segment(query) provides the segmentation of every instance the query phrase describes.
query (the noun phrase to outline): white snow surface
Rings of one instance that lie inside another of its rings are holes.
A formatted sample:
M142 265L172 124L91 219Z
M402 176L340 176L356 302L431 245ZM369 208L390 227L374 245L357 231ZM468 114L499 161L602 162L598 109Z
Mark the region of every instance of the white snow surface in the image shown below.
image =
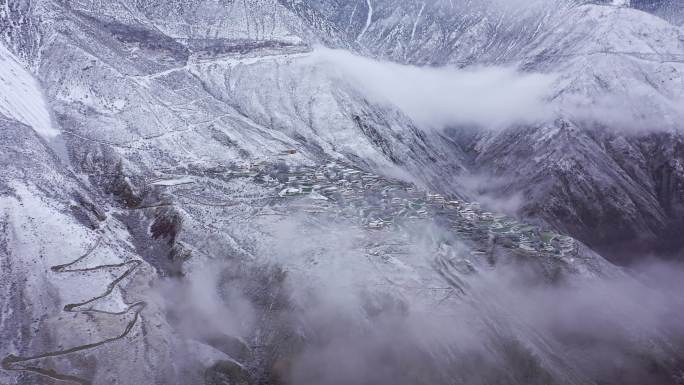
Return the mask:
M362 36L363 37L370 27L372 23L373 13L373 7L371 1L372 0L366 0L367 6L368 7L367 16L364 28L363 29L360 33L357 38L357 41L361 40Z
M193 179L189 177L180 177L182 178L170 179L166 179L153 182L152 185L157 186L175 186L194 183L194 179Z
M32 127L37 133L47 140L55 138L61 133L52 126L49 109L43 95L39 84L31 74L9 50L0 44L0 114L17 120Z

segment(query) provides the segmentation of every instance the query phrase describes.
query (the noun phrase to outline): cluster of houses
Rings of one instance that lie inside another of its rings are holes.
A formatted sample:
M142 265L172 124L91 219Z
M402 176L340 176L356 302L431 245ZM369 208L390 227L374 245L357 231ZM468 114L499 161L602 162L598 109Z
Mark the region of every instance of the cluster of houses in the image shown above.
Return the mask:
M559 257L568 257L577 252L575 239L519 222L509 217L485 211L479 204L448 198L443 195L425 192L411 184L386 178L335 162L324 165L288 167L260 164L232 171L234 176L253 177L263 184L277 191L277 198L310 212L324 213L334 217L355 220L364 227L377 230L406 225L412 221L438 218L444 221L463 238L477 240L479 244L495 242L503 247L514 249L520 253L537 254L541 253Z

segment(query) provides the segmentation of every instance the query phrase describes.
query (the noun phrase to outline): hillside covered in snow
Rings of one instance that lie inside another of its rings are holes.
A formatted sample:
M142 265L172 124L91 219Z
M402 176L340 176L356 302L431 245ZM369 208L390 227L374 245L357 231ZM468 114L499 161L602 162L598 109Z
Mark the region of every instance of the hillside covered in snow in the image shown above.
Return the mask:
M0 0L0 375L1 384L404 384L678 384L684 380L684 304L680 298L684 216L684 35L678 1L326 0Z

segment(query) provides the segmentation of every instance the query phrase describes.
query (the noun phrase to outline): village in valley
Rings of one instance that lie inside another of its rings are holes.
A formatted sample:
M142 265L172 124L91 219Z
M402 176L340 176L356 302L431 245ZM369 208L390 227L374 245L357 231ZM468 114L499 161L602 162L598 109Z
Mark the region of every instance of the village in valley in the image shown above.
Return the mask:
M396 227L406 227L419 220L435 220L446 226L465 241L469 241L474 254L485 255L494 244L508 249L519 256L543 256L572 262L577 253L577 243L573 238L517 221L511 217L486 211L478 203L468 202L425 191L412 184L387 178L336 162L330 162L319 166L287 166L283 163L260 163L234 167L229 172L229 178L248 178L274 192L273 206L276 211L280 205L284 213L291 213L297 210L307 213L327 216L331 220L342 219L355 222L359 225L371 230L381 230Z

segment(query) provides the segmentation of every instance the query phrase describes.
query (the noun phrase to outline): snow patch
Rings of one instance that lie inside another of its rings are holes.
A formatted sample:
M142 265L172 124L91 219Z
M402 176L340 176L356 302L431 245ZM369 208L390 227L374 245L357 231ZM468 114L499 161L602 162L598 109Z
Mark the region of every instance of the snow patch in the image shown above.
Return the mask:
M152 183L152 185L157 186L164 186L169 187L187 184L191 184L194 183L194 179L189 177L183 177L183 178L160 180Z
M0 44L0 114L7 116L30 126L40 135L48 141L58 136L60 132L53 128L48 107L43 97L40 86L30 73L25 69L19 60L8 50Z
M419 23L422 15L424 11L426 4L427 3L423 2L419 12L413 25L410 42L413 42L417 29Z
M358 36L356 40L359 42L368 30L369 29L372 22L373 12L374 12L371 0L366 0L368 10L367 15L367 17L365 25L363 29Z

